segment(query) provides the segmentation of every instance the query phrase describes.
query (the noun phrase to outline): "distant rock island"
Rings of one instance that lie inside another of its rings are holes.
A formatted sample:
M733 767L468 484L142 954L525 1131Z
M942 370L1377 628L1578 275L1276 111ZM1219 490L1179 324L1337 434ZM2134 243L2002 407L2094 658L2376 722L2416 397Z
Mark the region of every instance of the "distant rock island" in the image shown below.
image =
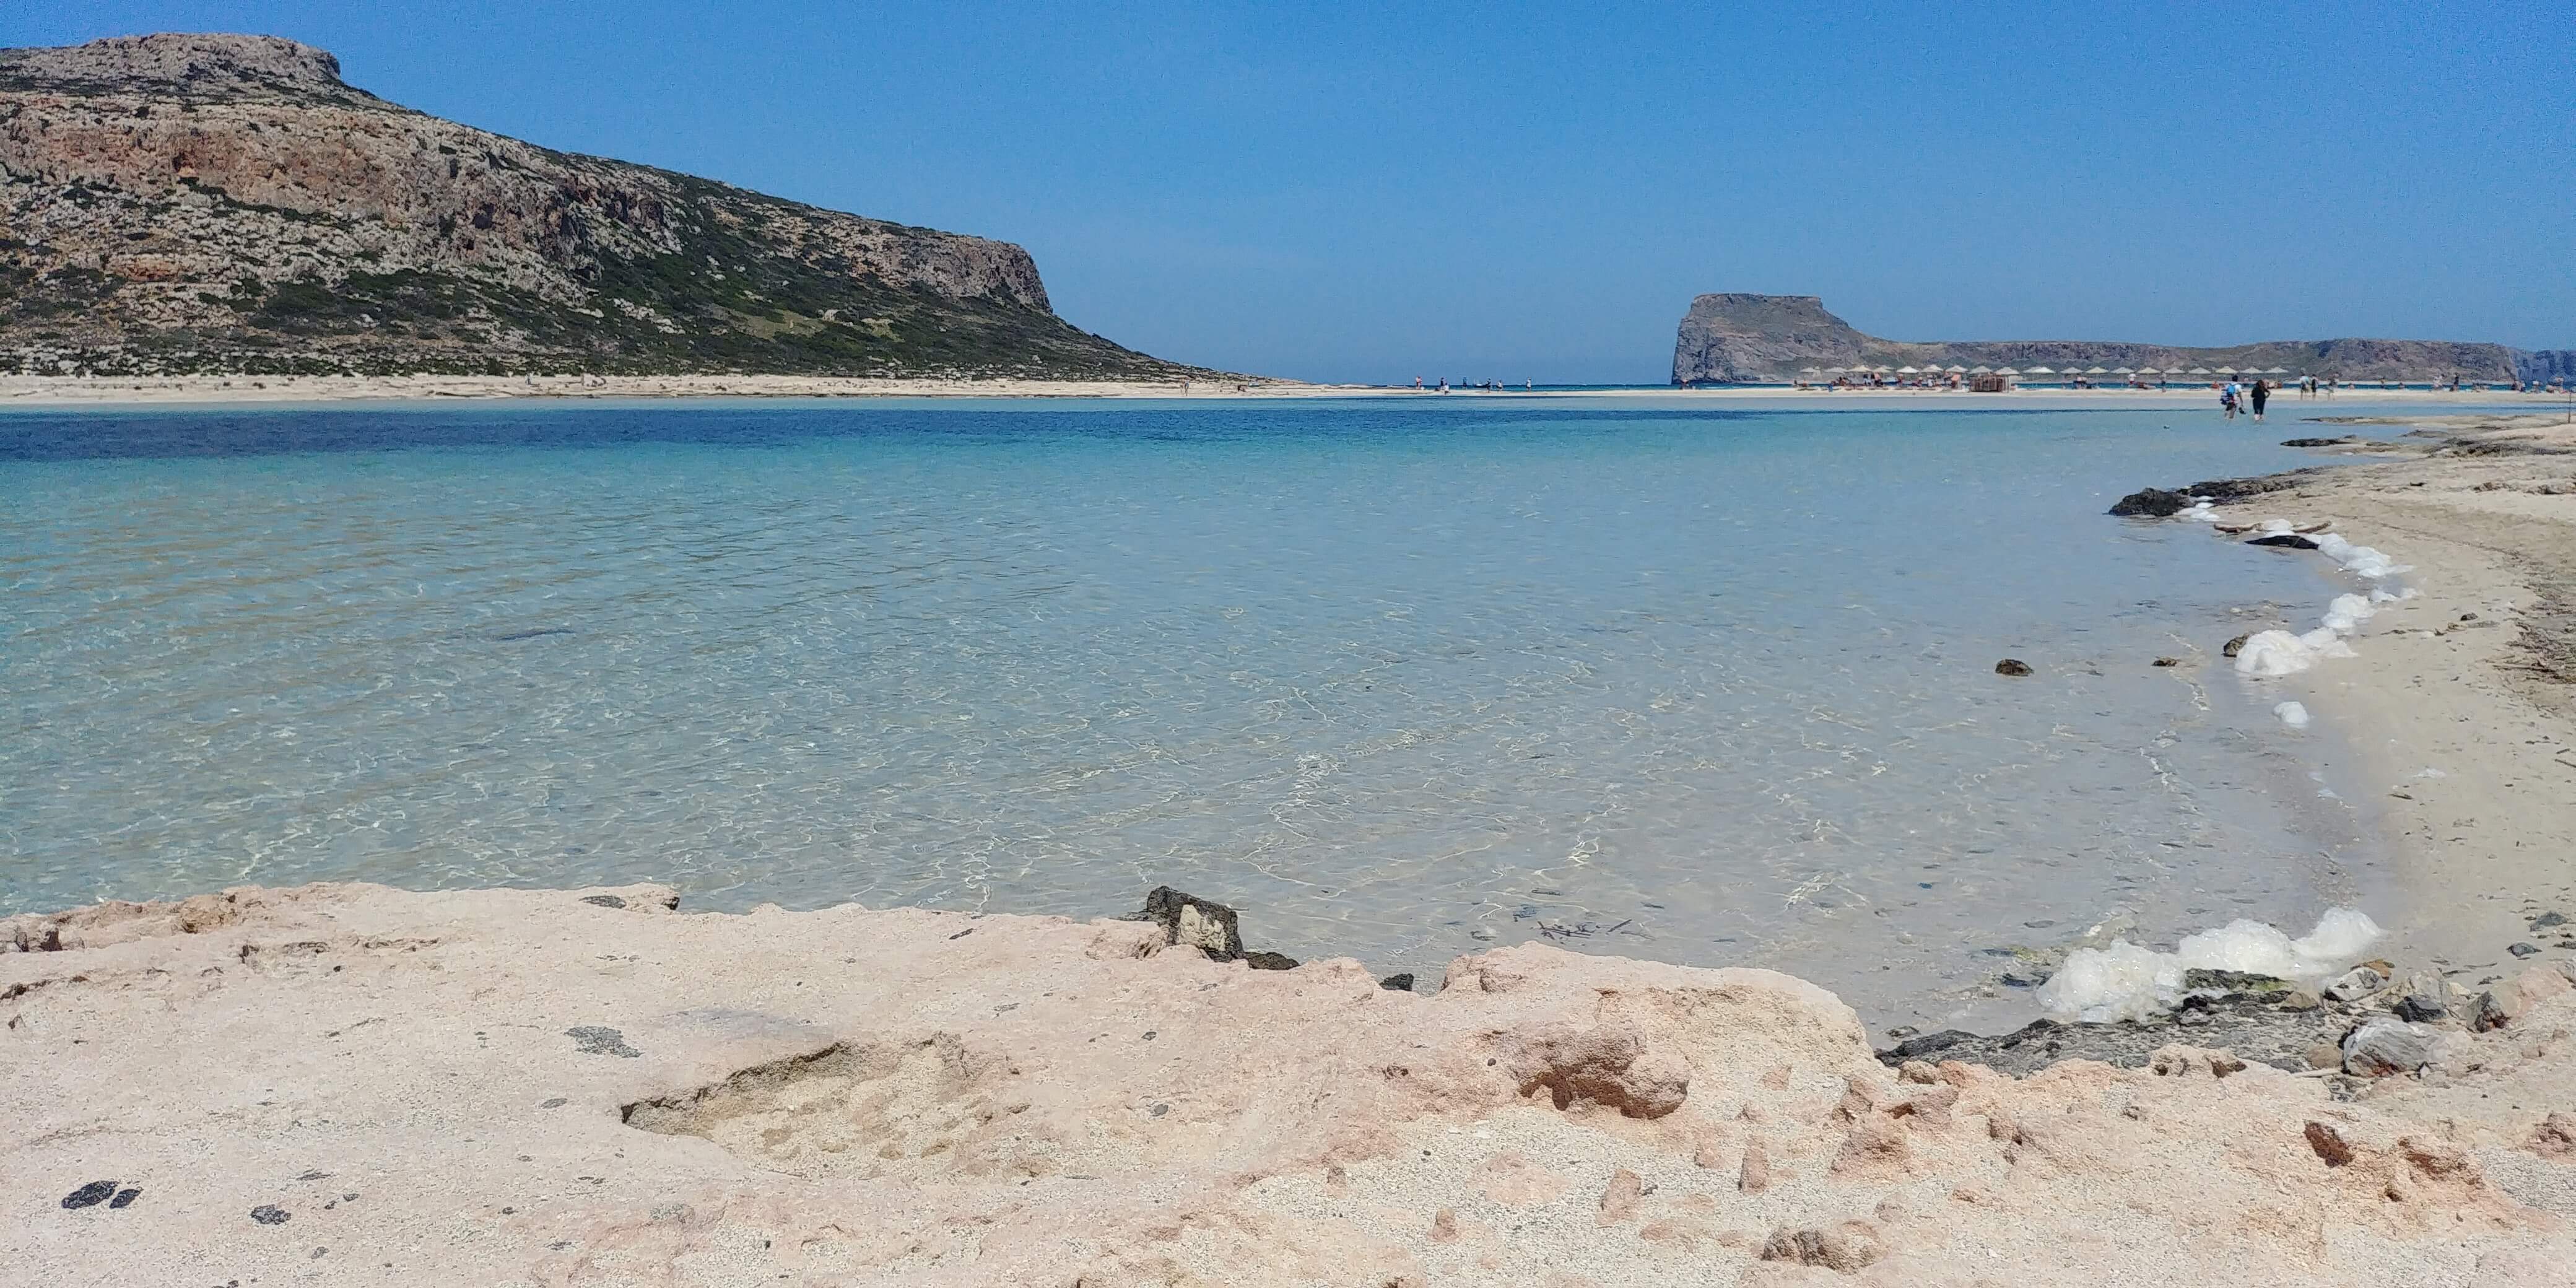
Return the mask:
M2350 380L2446 380L2454 376L2469 382L2545 381L2576 376L2576 350L2528 351L2487 343L2369 339L2262 342L2237 346L2199 348L2140 343L2051 340L2016 341L1910 342L1883 339L1864 334L1824 309L1820 297L1727 293L1698 295L1679 325L1671 381L1678 385L1789 381L1808 368L1875 366L2051 367L2056 370L2131 367L2270 370Z
M331 54L280 38L168 33L0 54L0 372L39 374L754 373L866 376L1173 377L1207 374L1124 348L1056 317L1031 257L1017 245L824 210L669 171L550 150L402 108L344 84Z

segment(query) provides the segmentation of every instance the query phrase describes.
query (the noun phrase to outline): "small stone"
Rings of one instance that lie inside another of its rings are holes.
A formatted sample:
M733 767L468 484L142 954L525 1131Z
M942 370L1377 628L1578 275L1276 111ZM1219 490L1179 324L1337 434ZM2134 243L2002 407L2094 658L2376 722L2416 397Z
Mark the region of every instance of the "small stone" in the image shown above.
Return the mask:
M1459 1236L1458 1221L1453 1209L1443 1207L1437 1211L1431 1225L1429 1237L1432 1242L1443 1244L1455 1242Z
M2177 658L2168 656L2162 656L2154 659L2152 666L2160 668L2171 668L2181 666L2181 660Z
M1783 1261L1822 1267L1849 1274L1874 1263L1884 1255L1884 1242L1873 1225L1863 1221L1851 1220L1823 1229L1809 1228L1792 1231L1784 1227L1773 1231L1759 1255L1763 1261Z
M273 1205L264 1205L252 1208L249 1215L254 1222L264 1225L275 1225L284 1223L289 1220L291 1214Z
M1633 1216L1642 1194L1642 1180L1637 1174L1627 1168L1619 1168L1614 1173L1599 1203L1596 1225L1607 1226L1624 1222Z
M2526 941L2520 941L2509 946L2508 951L2517 957L2526 958L2537 955L2542 951L2538 946Z
M2276 1005L2284 1010L2305 1012L2317 1009L2322 1003L2317 994L2301 988L2292 988L2278 995Z
M2327 985L2322 994L2327 1000L2346 1003L2361 1000L2379 992L2387 984L2388 976L2367 965L2355 967Z
M622 909L626 907L626 902L621 896L603 894L582 897L581 902L594 906L611 909Z
M2553 911L2540 914L2528 923L2530 931L2539 931L2568 924L2569 919L2561 913Z
M107 1201L117 1191L117 1182L113 1180L103 1180L88 1183L74 1190L60 1201L61 1209L72 1210L86 1208Z
M1414 990L1415 976L1408 972L1400 972L1382 978L1379 983L1383 990L1410 992Z
M108 1205L111 1209L122 1209L131 1205L139 1196L141 1192L139 1188L130 1187L118 1190Z
M2320 545L2312 538L2294 533L2279 533L2250 539L2246 544L2265 547L2304 550L2316 550Z
M2470 1028L2476 1032L2488 1032L2506 1025L2511 1017L2493 991L2484 991L2476 998L2470 1009Z
M2421 1025L2384 1017L2369 1019L2346 1036L2341 1046L2344 1072L2355 1076L2376 1078L2418 1072L2429 1062L2435 1034Z
M2390 1007L2400 1018L2419 1023L2429 1023L2445 1017L2449 1011L2452 990L2439 975L2420 972L2410 976L2403 995Z
M609 1055L627 1058L640 1058L641 1052L627 1044L619 1030L600 1026L575 1026L564 1031L566 1035L575 1039L577 1052L588 1054Z
M2331 1043L2318 1042L2310 1045L2306 1050L2305 1055L2308 1066L2313 1069L2335 1069L2341 1066L2343 1058L2339 1048Z
M1739 1191L1749 1194L1757 1194L1766 1190L1771 1182L1766 1145L1759 1136L1747 1141L1739 1170Z
M2335 1127L2311 1119L2304 1125L2305 1136L2313 1151L2329 1167L2342 1167L2354 1159L2354 1150Z
M1298 960L1281 953L1263 951L1250 951L1242 954L1242 958L1252 970L1282 971L1295 969L1299 964Z
M569 1103L568 1099L564 1097L553 1097L541 1102L540 1108L549 1109L557 1108Z
M1996 663L1994 670L1996 674L2011 677L2026 677L2034 674L2033 669L2026 662L2012 658L2005 658Z
M2243 633L2236 636L2227 641L2222 647L2222 656L2228 658L2237 657L2246 642L2250 639L2250 633Z

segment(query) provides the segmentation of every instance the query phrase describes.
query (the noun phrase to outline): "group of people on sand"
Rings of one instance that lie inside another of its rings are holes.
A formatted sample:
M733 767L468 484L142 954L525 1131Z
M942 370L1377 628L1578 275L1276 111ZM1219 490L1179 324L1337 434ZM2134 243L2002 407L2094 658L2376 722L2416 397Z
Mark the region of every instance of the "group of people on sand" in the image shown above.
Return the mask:
M2225 418L2232 421L2242 411L2248 412L2257 424L2263 420L2272 387L2263 377L2256 376L2249 385L2241 386L2234 380L2228 381L2221 390L2220 402Z

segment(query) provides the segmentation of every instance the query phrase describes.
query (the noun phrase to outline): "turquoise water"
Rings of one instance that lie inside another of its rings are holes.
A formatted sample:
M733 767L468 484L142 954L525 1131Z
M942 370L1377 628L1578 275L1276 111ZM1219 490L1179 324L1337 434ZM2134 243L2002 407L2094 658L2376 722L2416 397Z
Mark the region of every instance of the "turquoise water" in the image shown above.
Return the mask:
M2101 511L2131 487L2289 466L2292 418L2255 432L2175 409L2052 412L1703 409L1643 398L1320 403L505 406L0 415L0 912L332 878L431 887L669 881L697 908L856 901L1092 915L1130 911L1157 882L1237 903L1260 945L1432 973L1455 952L1549 934L1600 952L1794 969L1884 1013L1932 1014L1973 996L1998 943L2049 941L2119 911L2156 936L2249 914L2301 926L2364 879L2362 830L2318 799L2304 747L2229 676L2145 665L2242 630L2226 610L2274 599L2308 615L2335 589L2317 564L2215 541L2204 526L2121 523ZM1991 674L2006 654L2040 668L2028 681Z

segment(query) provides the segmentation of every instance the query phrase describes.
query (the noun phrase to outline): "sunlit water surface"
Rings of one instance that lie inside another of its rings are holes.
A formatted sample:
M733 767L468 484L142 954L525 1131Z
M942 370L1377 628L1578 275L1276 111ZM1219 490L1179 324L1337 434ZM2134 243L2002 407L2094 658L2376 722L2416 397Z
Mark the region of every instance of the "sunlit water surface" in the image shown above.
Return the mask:
M2005 944L2054 942L2123 911L2152 939L2244 915L2297 924L2371 886L2367 828L2319 793L2303 734L2218 668L2151 669L2155 655L2210 653L2267 599L2309 617L2337 587L2316 562L2216 541L2203 525L2122 523L2101 511L2131 487L2298 464L2291 417L2258 432L2193 410L1920 412L1710 409L1664 400L1430 399L1352 403L574 406L0 415L0 912L334 878L426 887L671 882L698 909L859 902L1088 915L1128 912L1158 882L1238 904L1257 945L1436 974L1452 954L1532 938L1693 964L1767 964L1817 978L1878 1017L1943 1018L1974 1002ZM2039 668L2023 681L1992 673L2007 654Z

